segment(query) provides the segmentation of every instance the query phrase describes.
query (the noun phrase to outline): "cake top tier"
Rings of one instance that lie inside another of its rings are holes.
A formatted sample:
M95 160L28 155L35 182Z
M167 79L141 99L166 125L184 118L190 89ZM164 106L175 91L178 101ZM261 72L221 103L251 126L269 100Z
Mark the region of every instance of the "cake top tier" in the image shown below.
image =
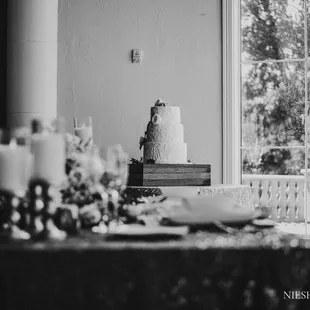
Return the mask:
M169 103L164 101L160 98L156 101L155 106L168 106L169 104Z
M165 102L160 99L158 99L154 107L151 107L150 119L153 124L157 124L159 119L161 123L167 123L180 124L181 122L180 112L180 108L176 106L172 106Z

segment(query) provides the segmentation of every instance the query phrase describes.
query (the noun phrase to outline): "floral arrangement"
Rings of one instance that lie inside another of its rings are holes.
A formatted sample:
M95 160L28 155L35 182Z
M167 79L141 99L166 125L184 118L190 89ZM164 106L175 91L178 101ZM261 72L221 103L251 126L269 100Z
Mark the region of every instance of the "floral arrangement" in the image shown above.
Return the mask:
M128 158L120 145L109 147L105 159L100 154L100 150L89 141L83 141L77 136L64 132L63 122L59 121L47 126L38 120L33 120L32 125L32 130L25 133L17 133L22 139L15 142L24 145L30 145L31 135L41 135L47 138L50 134L59 133L64 135L66 151L66 165L65 169L66 175L65 181L60 184L56 181L50 182L43 178L30 179L26 190L21 193L8 192L3 191L0 201L0 235L18 239L27 238L48 238L60 240L68 233L75 233L81 228L106 228L113 224L121 223L120 207L122 200L122 195L126 187L128 174ZM60 160L59 167L64 163Z
M134 159L136 158L131 158L130 163L133 164L138 164L143 163L143 159L141 156L140 160Z
M61 191L63 204L69 206L76 206L79 211L79 215L82 227L92 227L100 223L109 221L113 216L113 208L118 208L119 199L119 194L125 189L128 175L127 166L127 156L123 151L122 146L113 146L108 149L106 161L100 156L98 148L88 143L84 143L76 136L67 133L65 137L67 157L66 158L66 167L67 181ZM111 202L109 198L117 197Z

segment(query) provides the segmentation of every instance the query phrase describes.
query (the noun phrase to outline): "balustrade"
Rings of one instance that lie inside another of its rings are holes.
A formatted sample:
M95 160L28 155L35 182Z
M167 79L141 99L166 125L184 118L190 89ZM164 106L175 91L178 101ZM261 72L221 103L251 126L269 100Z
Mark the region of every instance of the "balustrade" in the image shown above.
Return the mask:
M304 204L305 180L304 176L300 175L285 176L281 175L242 175L242 183L252 187L254 204L258 206L267 206L270 210L271 218L276 221L297 222L304 222ZM308 200L309 201L308 205L309 215L310 217L310 196Z

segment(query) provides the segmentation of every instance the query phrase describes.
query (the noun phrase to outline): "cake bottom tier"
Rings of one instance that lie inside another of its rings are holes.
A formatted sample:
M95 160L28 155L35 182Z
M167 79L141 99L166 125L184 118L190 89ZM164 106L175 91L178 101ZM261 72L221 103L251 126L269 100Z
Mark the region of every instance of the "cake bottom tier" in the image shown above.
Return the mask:
M150 160L156 163L179 164L183 163L187 163L187 144L183 142L173 143L164 143L146 142L144 145L144 163L146 163Z

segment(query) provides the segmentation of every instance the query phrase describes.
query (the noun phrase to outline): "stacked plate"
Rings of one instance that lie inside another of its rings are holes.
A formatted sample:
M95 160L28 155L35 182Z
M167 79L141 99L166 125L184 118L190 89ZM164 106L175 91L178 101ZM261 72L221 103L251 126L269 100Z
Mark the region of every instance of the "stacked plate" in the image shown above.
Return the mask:
M197 195L197 191L193 188L184 188L184 190L169 188L162 188L163 195L171 198L167 200L166 204L170 204L170 206L166 208L167 212L166 217L172 222L177 224L192 225L198 225L211 224L217 221L227 224L237 224L247 222L253 219L255 214L253 210L246 207L240 204L236 203L236 198L217 194L212 196Z
M235 198L222 195L216 195L210 196L198 195L197 191L197 187L171 188L161 188L163 195L168 198L157 206L160 215L164 217L170 223L174 226L166 226L156 225L148 226L133 224L135 225L122 225L109 230L109 235L118 236L183 236L187 234L190 226L212 225L213 223L220 222L227 225L243 225L253 220L255 214L253 210L236 203Z

